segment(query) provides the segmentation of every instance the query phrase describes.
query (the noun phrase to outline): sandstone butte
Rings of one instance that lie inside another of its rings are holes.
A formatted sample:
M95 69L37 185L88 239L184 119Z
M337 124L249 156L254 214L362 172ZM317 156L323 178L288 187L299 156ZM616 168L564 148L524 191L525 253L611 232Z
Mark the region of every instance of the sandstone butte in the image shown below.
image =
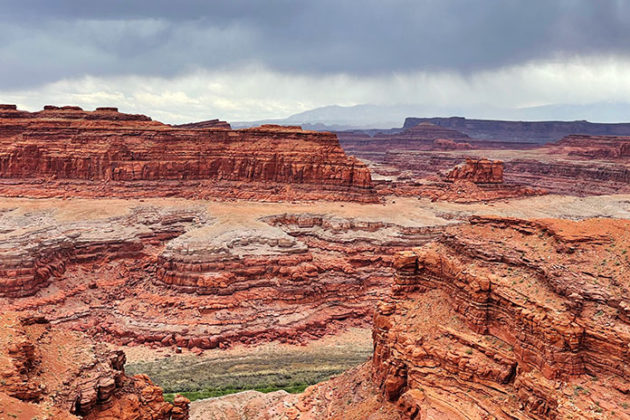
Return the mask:
M493 161L486 159L475 159L467 158L465 162L451 169L446 176L446 180L453 182L455 181L464 180L476 183L489 183L498 184L503 183L503 179L504 163L501 161Z
M484 202L505 199L547 194L546 190L515 183L505 183L503 178L504 164L500 159L495 161L484 158L477 159L473 158L466 158L464 162L459 164L444 173L437 172L426 177L423 183L412 177L399 177L394 181L375 180L375 187L380 194L385 195L412 196L425 197L435 201L446 201L460 203Z
M369 171L363 163L345 154L334 134L306 131L294 126L284 127L269 125L248 129L232 130L227 123L214 120L177 126L166 125L144 116L119 113L116 108L98 108L94 111L84 111L80 108L47 106L41 111L32 113L19 110L13 105L0 105L0 193L6 196L51 197L130 197L179 196L191 198L237 198L267 200L296 199L321 199L372 202L376 201Z
M0 316L0 419L30 420L35 419L66 420L82 418L88 420L184 420L189 418L189 400L178 395L173 404L165 402L160 388L154 385L146 375L127 376L124 371L125 357L123 351L109 351L101 344L94 344L83 334L53 327L46 319L32 315L24 316L5 311Z
M630 419L630 256L630 220L590 219L578 222L554 219L528 220L493 217L472 217L468 223L447 228L441 238L420 248L399 253L395 261L397 275L390 294L378 305L373 324L374 356L367 363L340 376L308 388L300 395L284 394L249 396L239 409L259 408L251 418L266 419L300 419L323 418L348 419ZM203 408L211 411L213 402L198 402Z

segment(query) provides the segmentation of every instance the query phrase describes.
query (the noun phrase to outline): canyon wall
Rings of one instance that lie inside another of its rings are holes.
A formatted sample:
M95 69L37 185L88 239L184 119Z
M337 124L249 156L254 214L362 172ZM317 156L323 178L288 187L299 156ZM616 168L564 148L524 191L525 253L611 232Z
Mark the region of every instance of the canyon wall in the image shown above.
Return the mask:
M89 112L76 107L46 107L42 112L28 113L7 105L0 107L0 191L3 195L44 197L59 196L83 196L87 197L120 196L126 197L177 196L200 198L240 198L272 200L297 198L368 201L375 201L369 171L362 162L345 154L334 134L304 131L297 127L264 126L250 129L232 130L224 123L213 121L175 127L156 122L145 116L119 113L115 108L102 108Z
M0 234L0 305L21 313L36 310L58 324L116 344L185 347L197 351L239 343L252 343L276 340L295 343L307 341L352 325L366 325L371 319L375 302L386 293L393 276L392 257L398 251L427 242L439 235L439 226L413 225L304 213L274 213L253 217L241 208L242 216L230 214L214 218L200 203L198 207L189 204L184 208L162 208L146 205L132 208L121 216L73 221L60 220L50 211L19 212L15 208L0 213L0 221L5 228Z
M598 413L605 413L606 418L627 418L630 414L629 351L628 260L625 252L630 244L630 221L595 219L578 222L547 219L534 221L475 217L468 225L448 230L441 240L418 250L400 254L396 262L399 274L390 299L379 306L374 327L375 350L373 364L374 378L387 399L416 412L419 418L429 412L440 412L452 418L599 418Z
M422 247L400 253L395 260L397 275L390 294L378 304L373 324L374 354L371 361L340 376L308 388L302 395L276 395L277 400L253 417L263 419L356 418L401 419L630 419L630 291L629 274L630 220L590 219L578 222L554 219L526 220L495 217L473 217L465 224L446 228L440 239Z
M512 121L469 119L460 117L440 118L423 118L407 117L402 129L414 127L421 123L431 123L446 129L457 130L468 135L471 139L484 140L494 140L510 142L534 142L540 144L559 140L564 137L573 134L582 134L598 136L606 135L623 136L630 136L630 123L594 123L586 121Z
M468 158L479 159L486 157L499 158L504 162L503 176L505 183L521 185L531 188L542 188L551 193L577 195L581 196L630 192L630 160L626 158L588 158L585 154L597 155L601 156L619 154L622 148L617 143L609 148L591 143L590 148L561 146L550 146L529 151L503 151L433 152L390 151L385 155L384 163L389 168L388 173L394 175L405 171L415 178L426 178L435 177L436 173L448 171ZM379 168L373 168L373 172L380 173Z
M578 156L586 158L599 159L626 160L630 160L630 137L612 136L570 135L553 144L548 145L549 149L555 152L567 154L571 156Z

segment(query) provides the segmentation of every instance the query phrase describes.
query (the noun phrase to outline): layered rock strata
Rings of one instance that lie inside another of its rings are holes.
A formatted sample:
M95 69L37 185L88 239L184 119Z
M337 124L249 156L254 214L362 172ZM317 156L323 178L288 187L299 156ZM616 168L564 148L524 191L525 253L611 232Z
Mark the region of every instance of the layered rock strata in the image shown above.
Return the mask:
M115 108L102 108L89 112L76 107L47 107L42 111L31 113L5 106L0 113L0 192L5 195L43 197L70 196L96 197L115 196L129 197L176 196L199 198L248 198L271 200L300 198L342 200L375 201L369 171L363 163L345 154L334 134L302 130L298 127L284 127L268 125L252 129L234 130L218 122L206 122L175 127L156 122L145 116L119 113Z
M15 218L0 214L0 221L4 222L4 237L0 244L0 296L13 298L33 295L50 284L55 279L62 278L67 268L72 265L86 265L94 262L121 259L137 259L146 256L147 248L182 234L188 224L205 220L202 212L188 211L165 211L155 208L145 207L132 210L130 215L112 218L106 221L86 221L57 225L49 214L29 215ZM31 223L42 225L39 229L29 230L21 228Z
M503 177L504 165L502 161L493 161L486 159L472 159L468 158L465 162L453 168L446 174L445 179L452 182L463 180L475 183L485 183L498 184L503 183Z
M630 136L630 123L593 123L586 121L509 121L469 119L460 117L440 118L416 118L410 117L405 120L403 128L408 129L423 123L429 123L434 124L444 129L457 130L477 140L492 140L522 142L527 141L535 142L540 144L558 140L572 134L582 134L596 136L610 135L617 136Z
M374 377L386 398L406 407L412 406L420 419L432 412L455 418L624 418L630 416L628 370L630 335L625 301L630 299L628 277L630 265L625 252L630 245L630 222L595 219L579 222L552 220L525 221L516 219L477 218L465 226L448 230L440 241L414 251L401 254L395 263L399 272L391 300L384 302L377 311L374 328L375 350L373 364Z
M474 217L467 224L447 228L440 239L423 247L400 253L395 260L397 275L391 294L378 305L373 325L374 353L371 361L330 381L310 387L301 395L284 397L252 418L274 419L343 418L422 419L630 419L630 305L630 262L627 252L630 247L630 222L626 220L592 219L577 222L553 219L527 220L493 217Z
M504 163L504 181L508 184L517 184L532 188L542 188L551 193L577 195L581 196L630 192L630 161L626 158L589 158L579 153L588 153L601 156L606 154L615 155L622 146L618 143L609 148L592 144L591 149L557 146L551 146L528 151L494 151L488 150L476 152L401 152L389 151L384 162L390 169L389 174L408 173L415 179L427 179L435 176L436 172L445 172L469 158L480 159L486 156L492 159L501 159ZM379 169L372 169L378 173Z
M17 311L27 312L35 309L55 323L119 344L184 347L197 350L230 346L234 342L252 343L271 340L303 342L352 325L366 325L371 318L374 302L387 291L393 275L392 256L400 250L429 241L439 233L439 227L398 224L311 214L283 214L251 220L214 219L202 209L157 208L145 205L121 216L77 222L63 222L46 213L21 213L14 210L3 212L1 219L6 230L2 235L0 267L5 276L0 283L0 304ZM40 228L23 230L20 226L36 226Z
M630 137L613 136L570 135L553 144L548 146L552 151L570 155L593 159L630 160Z
M55 328L42 317L23 317L11 312L0 315L0 417L20 419L76 419L80 418L96 420L114 419L129 420L145 419L164 420L188 420L188 400L179 396L174 406L164 401L161 389L153 384L149 378L143 375L129 377L124 373L125 355L120 351L109 351L102 345L94 345L82 334Z

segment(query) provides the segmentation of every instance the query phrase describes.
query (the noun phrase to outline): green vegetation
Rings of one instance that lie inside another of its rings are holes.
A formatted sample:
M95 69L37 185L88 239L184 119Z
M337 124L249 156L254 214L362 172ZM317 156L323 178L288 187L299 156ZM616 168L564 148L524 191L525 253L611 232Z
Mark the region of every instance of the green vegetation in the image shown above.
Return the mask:
M173 402L174 398L177 394L181 394L191 401L222 396L249 390L253 390L265 393L274 392L279 390L283 390L290 393L302 393L310 384L303 383L301 384L290 384L282 386L278 385L271 385L262 387L246 388L233 388L229 387L225 388L209 388L198 391L171 393L165 393L164 396L165 400L169 402Z
M330 347L312 350L295 349L289 350L284 349L250 354L237 354L221 353L201 357L191 356L178 356L161 359L156 361L131 363L126 366L126 371L130 374L146 373L158 385L164 389L166 399L171 401L176 394L181 394L192 400L215 397L248 390L267 392L282 390L292 393L302 392L307 386L324 381L364 362L371 356L372 348L370 341L365 343Z

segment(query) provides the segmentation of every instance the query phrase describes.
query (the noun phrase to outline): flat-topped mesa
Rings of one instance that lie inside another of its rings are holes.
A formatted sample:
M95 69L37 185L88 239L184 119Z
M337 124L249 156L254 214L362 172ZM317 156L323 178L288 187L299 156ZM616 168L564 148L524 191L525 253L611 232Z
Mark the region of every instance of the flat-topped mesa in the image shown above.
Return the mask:
M452 182L461 181L468 181L476 183L489 184L499 184L503 183L503 175L504 165L502 161L493 161L486 159L477 159L467 158L465 163L460 164L449 171L446 175L445 180Z
M630 160L630 136L603 136L581 135L570 135L553 144L546 146L554 153L558 152L565 153L572 156L581 156L586 158L607 159L620 160L618 159Z
M206 122L181 126L171 126L152 120L145 116L120 113L114 108L99 108L95 111L84 111L77 107L47 107L43 111L32 113L17 110L12 107L0 111L0 191L6 195L36 196L119 196L128 197L177 196L194 198L217 197L265 199L322 199L372 202L376 201L369 170L362 162L345 154L334 134L302 130L298 127L265 126L233 131L220 122Z
M471 140L469 136L457 130L443 127L427 122L423 122L411 127L407 128L403 131L395 136L398 138L406 138L420 140L433 140L442 139L461 140L466 141Z

